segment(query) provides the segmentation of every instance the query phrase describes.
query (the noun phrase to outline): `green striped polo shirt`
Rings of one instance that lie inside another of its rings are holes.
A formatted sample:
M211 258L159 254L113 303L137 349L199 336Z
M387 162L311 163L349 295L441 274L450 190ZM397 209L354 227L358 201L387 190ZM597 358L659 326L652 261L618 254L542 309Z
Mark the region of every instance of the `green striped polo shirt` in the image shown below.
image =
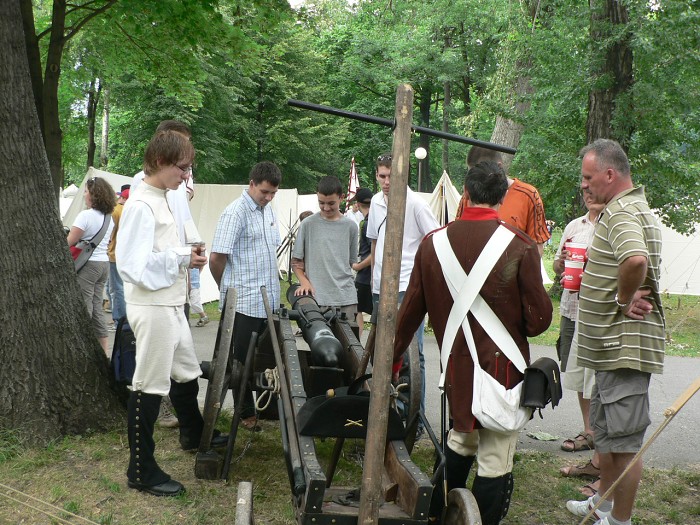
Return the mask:
M659 289L659 278L661 247L661 232L656 218L652 215L645 197L643 187L627 190L615 196L607 205L596 228L582 280L580 295L579 314L578 365L596 370L610 370L625 368L652 373L661 373L663 369L665 338L665 325ZM651 289L651 294L647 298L653 303L653 310L641 321L631 319L623 315L615 300L619 264L629 257L636 255L647 256L648 270L642 288Z

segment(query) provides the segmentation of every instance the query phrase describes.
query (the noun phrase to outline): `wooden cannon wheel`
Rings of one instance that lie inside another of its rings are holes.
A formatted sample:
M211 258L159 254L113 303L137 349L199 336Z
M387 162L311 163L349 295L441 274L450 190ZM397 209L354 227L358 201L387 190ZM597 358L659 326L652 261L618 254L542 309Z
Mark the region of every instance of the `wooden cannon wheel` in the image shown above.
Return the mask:
M195 473L198 478L205 479L214 479L218 477L219 460L217 455L209 454L211 441L213 437L216 423L223 401L230 386L233 330L236 304L236 292L234 288L228 288L217 333L215 349L210 364L209 376L203 413L204 425L197 456L195 462Z
M442 519L442 525L477 525L481 524L481 518L476 500L470 491L466 489L454 489L449 492L447 503Z

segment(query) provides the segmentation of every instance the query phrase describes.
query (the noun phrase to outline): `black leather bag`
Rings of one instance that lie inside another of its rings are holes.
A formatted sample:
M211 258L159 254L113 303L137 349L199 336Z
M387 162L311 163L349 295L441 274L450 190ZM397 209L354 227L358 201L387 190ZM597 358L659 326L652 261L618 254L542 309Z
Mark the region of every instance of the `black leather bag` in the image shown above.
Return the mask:
M541 409L551 403L552 408L556 407L562 397L562 391L559 366L552 358L542 357L533 362L525 371L520 403L521 407L527 407L535 409Z

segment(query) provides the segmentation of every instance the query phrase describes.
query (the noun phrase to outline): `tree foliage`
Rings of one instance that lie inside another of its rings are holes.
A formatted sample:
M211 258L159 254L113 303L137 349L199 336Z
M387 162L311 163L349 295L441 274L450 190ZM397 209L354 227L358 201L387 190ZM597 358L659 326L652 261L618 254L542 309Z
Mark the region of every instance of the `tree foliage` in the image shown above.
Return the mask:
M64 132L64 162L71 181L83 177L87 144L86 104L88 88L97 79L111 90L110 158L107 169L128 175L140 169L142 149L160 119L177 117L191 124L198 153L196 175L201 182L245 183L250 165L261 159L272 159L284 167L284 184L309 193L320 175L333 174L344 180L354 155L362 184L373 187L374 158L391 147L390 129L288 107L285 100L295 98L391 119L395 90L400 82L411 82L416 92L414 123L438 129L444 125L451 132L484 140L490 139L498 115L516 121L524 130L510 173L539 187L549 216L561 223L580 213L578 149L586 143L589 93L615 83L615 78L593 74L612 42L624 35L633 55L633 83L617 93L609 121L610 136L622 140L629 151L636 181L645 185L652 204L679 230L699 221L698 142L700 124L696 105L699 69L696 5L690 0L672 0L656 4L634 0L626 4L629 20L606 33L592 33L590 5L557 0L535 3L464 0L366 0L352 4L341 0L312 0L294 12L283 1L267 0L235 4L229 1L186 2L121 0L73 37L66 51L60 95L61 121ZM461 182L467 146L452 143L443 158L441 140L414 137L430 151L422 173L430 172L434 181L444 169ZM513 87L526 74L529 86L524 94ZM451 102L445 107L445 89L450 88Z

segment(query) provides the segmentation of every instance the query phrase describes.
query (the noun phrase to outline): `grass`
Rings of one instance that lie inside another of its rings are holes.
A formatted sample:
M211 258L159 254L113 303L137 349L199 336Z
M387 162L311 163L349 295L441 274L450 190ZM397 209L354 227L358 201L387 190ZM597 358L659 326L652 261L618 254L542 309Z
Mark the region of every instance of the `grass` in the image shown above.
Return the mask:
M69 512L100 524L122 525L209 524L230 523L234 521L237 483L242 480L251 480L254 487L254 515L257 523L287 525L296 523L277 421L263 421L261 433L240 432L234 453L231 482L198 480L193 476L194 455L179 450L176 430L158 428L156 432L157 458L162 467L187 487L187 494L176 498L156 498L127 488L125 472L128 455L127 437L123 430L89 436L67 438L45 449L23 449L0 461L0 524L35 524L58 523L45 514L8 499L7 495L26 501L26 497L6 488L11 487L40 500L30 502L35 507L46 509L70 523L90 523L71 516ZM502 523L506 525L545 525L576 522L564 508L564 500L581 498L577 489L583 482L561 477L557 472L566 460L550 453L519 451L515 458L515 490L508 517ZM635 525L687 524L700 522L700 471L645 469L635 512ZM347 442L333 484L359 488L364 442L352 440ZM433 464L432 447L422 440L414 451L413 460L427 473ZM328 458L334 442L317 440L317 450L323 464ZM218 426L224 430L230 423L230 416L223 414Z

